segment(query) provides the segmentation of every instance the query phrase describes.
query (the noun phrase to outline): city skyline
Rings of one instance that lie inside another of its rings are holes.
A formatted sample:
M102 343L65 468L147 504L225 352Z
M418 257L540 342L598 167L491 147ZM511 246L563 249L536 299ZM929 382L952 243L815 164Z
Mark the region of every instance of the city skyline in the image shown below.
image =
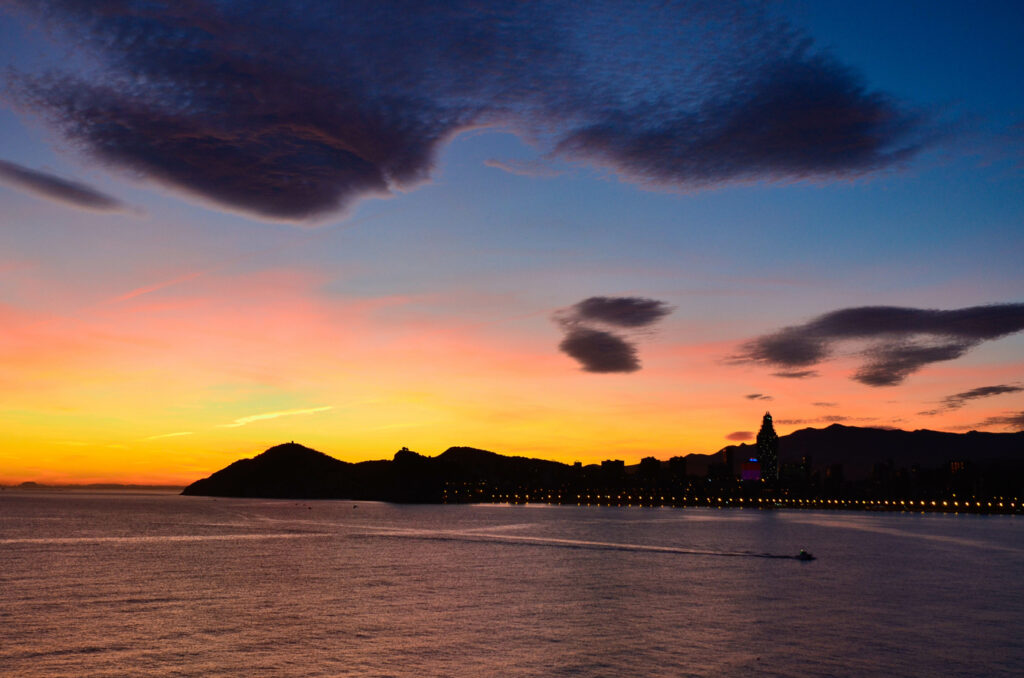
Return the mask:
M724 12L711 3L640 4L543 2L525 9L504 3L452 3L432 14L381 2L334 11L315 1L257 11L229 2L199 3L175 13L119 2L9 2L0 5L0 59L9 69L0 86L0 348L5 370L0 377L0 481L185 483L282 441L295 440L348 461L386 458L402 445L432 455L456 444L572 463L709 453L735 442L754 443L759 418L770 409L779 435L832 423L909 429L1011 431L1024 430L1024 175L1023 10L1014 3L744 3Z

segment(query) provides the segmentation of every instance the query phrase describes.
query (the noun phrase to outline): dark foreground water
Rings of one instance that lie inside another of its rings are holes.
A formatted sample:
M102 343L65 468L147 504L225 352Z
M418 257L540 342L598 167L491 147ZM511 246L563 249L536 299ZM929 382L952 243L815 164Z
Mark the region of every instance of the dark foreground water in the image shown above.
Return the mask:
M1024 521L1020 517L737 510L471 506L427 506L190 498L171 495L0 492L0 676L753 676L1010 676L1024 672ZM811 563L784 558L803 546L819 557Z

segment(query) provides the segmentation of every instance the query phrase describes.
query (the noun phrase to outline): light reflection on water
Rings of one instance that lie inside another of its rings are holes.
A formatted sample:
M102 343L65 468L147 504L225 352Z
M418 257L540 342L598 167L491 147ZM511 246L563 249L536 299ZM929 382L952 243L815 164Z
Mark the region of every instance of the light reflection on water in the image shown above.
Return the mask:
M165 495L7 492L0 493L0 675L51 676L147 675L390 676L714 676L725 675L824 676L1015 675L1024 661L1018 630L1024 620L1024 594L1016 578L1024 569L1024 524L1018 517L696 509L452 506L402 506L368 503L206 499ZM808 564L789 557L802 547L819 557Z

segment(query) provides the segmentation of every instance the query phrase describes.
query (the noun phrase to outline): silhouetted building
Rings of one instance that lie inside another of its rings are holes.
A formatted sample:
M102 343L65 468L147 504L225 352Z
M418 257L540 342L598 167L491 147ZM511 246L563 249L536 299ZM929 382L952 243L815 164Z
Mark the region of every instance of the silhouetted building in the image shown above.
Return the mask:
M778 459L779 439L774 429L770 412L766 412L763 418L762 426L757 436L757 451L760 462L761 478L766 481L773 483L779 480L779 466Z
M720 461L728 470L727 475L732 476L738 475L739 467L738 469L736 449L731 446L728 446L721 452L722 456Z
M757 458L749 458L748 461L743 462L741 466L741 480L746 481L756 481L761 479L761 464Z
M644 457L639 464L639 470L641 474L646 477L656 477L659 475L661 468L661 462L657 459L653 457Z

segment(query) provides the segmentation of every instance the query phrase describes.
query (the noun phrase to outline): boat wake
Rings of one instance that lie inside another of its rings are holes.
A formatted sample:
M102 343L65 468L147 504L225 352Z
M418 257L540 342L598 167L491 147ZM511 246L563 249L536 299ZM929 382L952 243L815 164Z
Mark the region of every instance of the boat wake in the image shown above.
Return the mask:
M679 555L804 560L800 555L691 549L673 546L580 540L549 537L539 537L510 534L496 534L479 530L458 532L448 531L414 530L397 528L367 533L363 536L401 538L440 541L475 542L487 542L501 544L527 544L546 547L661 553Z

